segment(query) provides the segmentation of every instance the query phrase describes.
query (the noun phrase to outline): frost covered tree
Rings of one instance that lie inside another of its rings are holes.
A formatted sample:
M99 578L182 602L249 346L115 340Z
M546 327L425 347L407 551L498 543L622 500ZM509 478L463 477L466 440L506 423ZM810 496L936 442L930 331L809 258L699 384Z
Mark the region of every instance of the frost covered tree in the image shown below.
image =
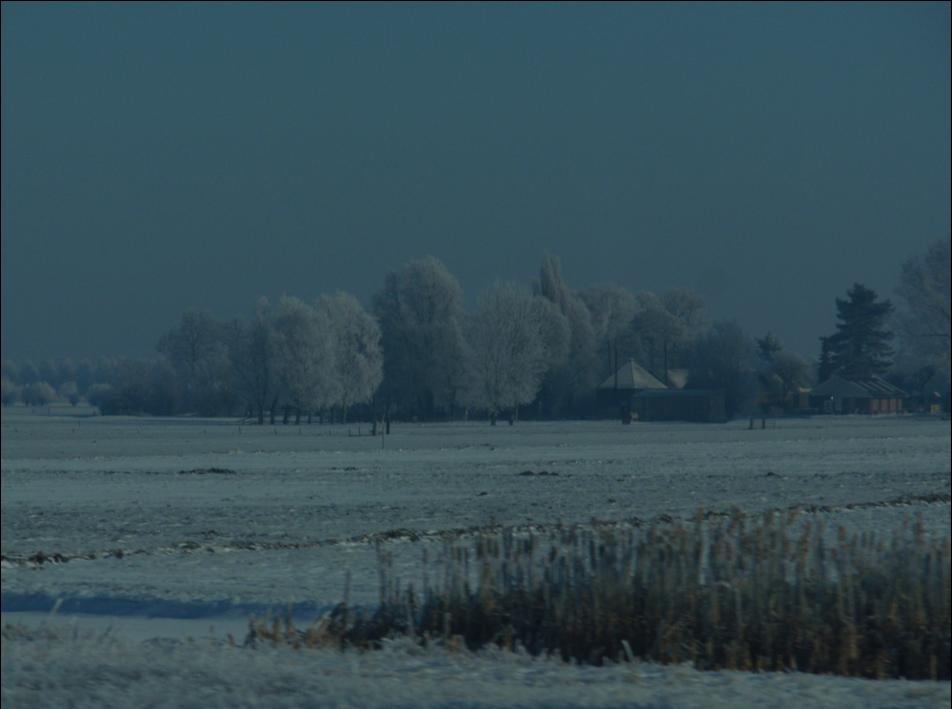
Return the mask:
M896 292L899 298L899 306L896 318L902 343L925 365L934 367L948 378L950 366L950 272L952 268L950 257L950 241L946 239L933 242L921 256L911 258L902 265L899 282Z
M460 386L463 366L462 305L462 290L457 280L438 259L431 256L409 263L400 271L388 273L382 289L373 297L373 309L381 328L381 339L384 355L384 376L382 389L386 406L395 405L406 413L430 417L438 412L451 410Z
M22 388L21 396L24 403L29 406L44 406L56 401L56 393L52 386L44 381L38 381L27 385Z
M66 381L59 386L58 395L61 400L67 401L74 407L78 405L80 398L79 390L75 381Z
M335 346L331 324L327 315L296 298L284 296L279 302L274 314L275 347L278 378L287 397L288 405L295 411L296 423L300 423L302 413L312 414L314 410L332 405L338 398L338 385L335 379Z
M489 413L491 424L495 425L499 412L510 411L510 424L517 418L519 406L531 403L538 394L542 380L550 360L550 353L547 349L546 329L551 312L547 301L514 284L500 283L481 296L476 312L467 320L467 385L464 396L468 403Z
M254 316L247 322L236 320L229 326L226 338L231 366L238 392L245 398L256 415L259 425L263 424L266 410L270 411L271 423L273 423L279 394L275 345L275 334L270 304L267 298L260 298L256 305Z
M336 402L345 420L349 407L370 401L380 384L383 376L383 358L380 329L376 321L353 295L343 292L332 295L324 295L319 298L316 306L328 319L334 334L335 350L335 374L338 397Z
M631 328L631 324L637 309L637 305L634 295L626 289L616 286L600 286L583 290L579 293L589 311L601 361L605 367L602 378L616 372L620 366L620 351L624 338Z

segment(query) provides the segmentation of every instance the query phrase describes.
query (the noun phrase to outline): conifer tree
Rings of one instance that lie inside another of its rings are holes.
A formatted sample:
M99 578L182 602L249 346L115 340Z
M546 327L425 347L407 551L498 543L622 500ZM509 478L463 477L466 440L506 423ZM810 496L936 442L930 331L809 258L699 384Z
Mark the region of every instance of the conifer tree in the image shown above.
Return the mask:
M847 299L836 298L837 317L839 321L836 325L837 332L828 338L832 368L848 377L865 377L884 374L891 367L893 351L891 344L894 334L886 328L886 322L894 308L889 300L880 301L875 291L855 282L847 294Z

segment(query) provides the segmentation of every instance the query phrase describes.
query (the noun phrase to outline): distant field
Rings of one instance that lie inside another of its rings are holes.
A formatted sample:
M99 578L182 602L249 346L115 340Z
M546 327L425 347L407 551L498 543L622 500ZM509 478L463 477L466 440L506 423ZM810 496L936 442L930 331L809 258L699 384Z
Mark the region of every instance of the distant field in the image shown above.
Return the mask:
M78 417L32 413L20 408L2 412L2 579L4 623L26 610L42 610L61 597L63 608L96 613L216 618L292 603L305 615L341 599L346 569L351 569L353 602L374 603L377 597L374 541L395 554L395 570L409 581L418 574L421 551L488 525L512 525L527 529L598 519L617 521L691 517L699 507L715 512L808 508L830 523L864 531L892 528L920 512L929 532L948 533L950 521L950 422L914 417L824 417L769 421L767 430L747 430L746 421L721 425L599 422L530 422L492 427L484 423L397 424L388 438L368 437L366 426L249 426L221 420ZM68 563L36 565L37 553L73 559Z

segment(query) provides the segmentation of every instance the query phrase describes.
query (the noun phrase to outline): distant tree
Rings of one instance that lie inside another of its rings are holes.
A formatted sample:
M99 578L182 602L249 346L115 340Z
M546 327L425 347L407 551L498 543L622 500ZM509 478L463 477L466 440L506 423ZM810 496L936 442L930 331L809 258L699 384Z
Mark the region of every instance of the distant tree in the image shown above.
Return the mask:
M179 390L176 372L167 360L160 359L147 362L147 369L141 373L146 383L144 407L144 411L152 415L161 416L167 416L174 415L179 409Z
M896 318L902 343L906 347L926 365L930 365L949 377L950 363L950 271L952 267L950 256L950 239L934 241L923 255L911 258L902 265L899 282L896 292L899 298L899 306Z
M837 332L827 339L833 369L849 377L864 377L883 374L889 369L893 352L890 343L894 334L886 329L886 323L894 308L889 300L879 301L876 292L856 282L847 293L847 299L836 298L837 319Z
M801 386L809 384L809 365L804 359L794 353L780 350L774 354L770 368L779 380L781 384L781 399L786 407L791 395L797 392Z
M335 403L339 406L345 421L348 409L353 405L369 402L383 379L383 354L381 346L381 332L376 320L369 315L357 299L348 293L340 292L333 295L320 296L316 308L325 314L334 333L335 353L334 362L338 399Z
M253 317L247 322L234 320L227 329L226 340L232 370L236 380L236 388L256 414L259 425L263 425L265 409L269 410L273 425L280 391L277 367L276 336L270 304L266 298L259 298Z
M820 337L821 351L817 366L817 381L824 382L835 372L835 368L833 360L833 353L835 345L831 336Z
M40 380L48 383L55 389L60 382L58 380L58 364L52 357L41 361L38 368L39 372Z
M296 413L296 423L300 423L302 413L310 414L317 409L331 405L337 398L338 383L335 378L335 346L331 324L327 316L299 299L285 296L279 302L273 318L275 337L276 369L289 405Z
M56 392L46 381L39 381L27 385L23 387L21 396L25 404L31 406L46 406L56 400Z
M14 360L8 359L4 359L0 368L0 376L12 383L16 383L18 381L19 373L19 368Z
M177 325L161 337L157 346L158 351L166 357L176 373L181 392L181 402L187 412L196 412L205 415L220 413L225 392L229 385L229 364L223 326L206 313L188 311L182 315Z
M783 349L779 341L769 330L763 337L755 339L758 355L762 363L768 366L772 364L776 354Z
M569 335L568 350L564 362L548 371L543 381L540 402L549 415L557 415L567 410L579 413L584 407L586 401L592 397L597 380L597 369L596 337L589 310L582 298L571 290L563 278L559 258L546 253L541 264L537 292L556 307L567 322Z
M597 343L599 356L603 366L601 379L616 372L620 366L622 340L630 330L633 319L637 310L637 303L633 294L624 288L613 286L601 286L582 290L579 295L585 303L591 316L592 326Z
M749 411L754 400L756 389L755 375L756 357L754 345L751 339L735 321L720 321L712 324L709 330L697 338L693 345L690 366L691 373L689 384L691 388L723 389L725 393L725 407L728 418Z
M31 360L25 360L20 366L17 381L21 386L25 386L31 384L41 381L39 369L36 366Z
M675 289L660 296L650 292L639 293L637 297L638 309L632 322L631 345L632 354L645 366L664 382L669 384L669 369L685 364L683 354L689 351L692 340L700 332L704 322L703 301L691 291L683 289Z
M373 297L373 309L381 328L381 340L384 354L382 391L388 408L392 403L407 413L430 418L439 411L450 412L460 386L463 369L462 290L457 280L437 258L427 257L410 263L399 271L388 273L382 289Z
M16 403L21 397L21 388L5 376L0 379L0 400L3 406L10 406Z
M93 364L92 383L109 383L115 381L118 376L119 361L116 357L102 356L98 356Z
M532 402L537 394L550 359L546 341L546 331L549 303L514 284L500 283L481 296L476 312L467 320L467 386L464 395L467 403L489 412L491 425L495 425L498 414L503 411L510 411L510 424L517 418L518 407Z
M75 379L78 387L81 394L84 394L93 383L95 374L95 369L93 363L88 359L82 359L76 366L76 375Z
M98 408L101 414L106 415L116 413L116 400L115 391L112 385L104 382L99 382L90 386L86 395L90 404Z
M80 396L77 384L73 381L67 381L60 385L58 392L60 399L67 401L74 407L79 403Z
M57 363L56 380L60 386L66 383L71 382L76 383L77 375L77 367L73 360L68 357L60 359Z

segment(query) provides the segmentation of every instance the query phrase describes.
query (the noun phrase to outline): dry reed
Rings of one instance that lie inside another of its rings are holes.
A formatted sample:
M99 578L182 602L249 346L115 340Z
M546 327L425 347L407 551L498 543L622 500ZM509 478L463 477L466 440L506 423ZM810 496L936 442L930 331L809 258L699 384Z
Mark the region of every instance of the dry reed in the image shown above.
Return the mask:
M410 636L422 643L474 649L490 644L592 664L636 658L663 663L691 662L698 669L807 672L876 678L950 679L950 541L926 536L920 520L909 522L891 535L827 533L817 517L770 513L753 519L738 511L726 519L706 520L700 511L693 524L661 523L645 528L598 524L560 528L544 536L506 531L478 535L472 544L445 543L441 563L433 565L424 556L422 587L403 587L393 575L389 555L378 546L381 604L370 614L345 603L306 630L297 630L290 620L252 623L250 639L306 646L334 644L343 647L375 648L387 637ZM430 578L434 569L441 573L435 583Z

